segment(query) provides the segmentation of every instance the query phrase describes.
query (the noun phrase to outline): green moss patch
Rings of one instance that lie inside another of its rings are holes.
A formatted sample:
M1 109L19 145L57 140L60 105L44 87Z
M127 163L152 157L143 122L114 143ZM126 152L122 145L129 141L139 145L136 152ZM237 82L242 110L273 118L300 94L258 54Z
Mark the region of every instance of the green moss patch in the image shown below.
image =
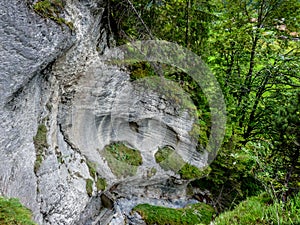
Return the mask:
M72 22L67 22L64 18L60 17L60 15L63 11L64 7L64 2L60 0L42 0L37 2L33 5L33 7L34 11L41 16L45 18L49 18L56 22L56 23L60 25L64 24L67 25L72 31L74 28Z
M35 225L37 224L32 221L32 216L31 211L26 208L20 203L18 199L13 198L9 199L10 198L2 197L0 195L0 224L3 225Z
M159 206L154 206L146 204L137 205L133 210L140 214L147 224L168 225L190 225L202 223L203 224L208 224L212 219L214 213L214 209L210 206L203 203L198 203L196 204L190 205L186 207L181 209L177 209L167 208Z
M96 163L90 162L92 161L87 160L86 162L89 170L90 175L94 178L95 178L97 174L96 167L97 167Z
M181 156L177 153L170 147L166 146L167 147L159 148L158 150L155 154L155 158L156 162L160 165L161 168L167 171L168 170L175 171L173 172L178 172L180 169L185 163Z
M136 174L137 169L142 163L142 159L141 155L139 151L135 149L132 149L128 147L122 143L114 143L105 147L104 151L104 155L107 160L109 166L114 174L118 177L123 177L132 176Z
M189 180L194 179L201 178L210 172L210 168L209 167L205 169L201 170L195 166L192 165L188 163L185 163L181 156L177 153L170 147L167 146L160 149L155 153L155 157L156 161L161 167L163 169L167 171L170 170L176 173L180 174L181 178L184 179Z
M40 124L38 127L36 135L33 139L35 148L36 150L36 160L34 166L34 170L36 174L41 165L43 160L44 149L47 148L48 148L47 137L47 129L45 125L44 124Z
M86 188L87 194L91 197L93 193L93 180L91 179L87 179L86 182Z
M97 180L96 185L97 191L101 191L105 190L105 189L107 185L106 180L104 178L98 177Z
M179 171L178 173L180 174L182 179L190 180L193 179L198 179L208 175L210 173L211 169L210 167L206 167L206 168L200 170L199 168L193 165L186 163Z
M97 191L101 191L105 190L106 186L107 186L106 179L101 177L98 173L96 169L97 168L97 164L88 160L87 159L86 163L88 167L90 175L95 181L96 179L96 185ZM90 193L92 192L90 190L93 188L89 188L93 185L90 185L90 181L89 182L88 180L89 184L87 184L87 192ZM88 179L90 180L92 179Z

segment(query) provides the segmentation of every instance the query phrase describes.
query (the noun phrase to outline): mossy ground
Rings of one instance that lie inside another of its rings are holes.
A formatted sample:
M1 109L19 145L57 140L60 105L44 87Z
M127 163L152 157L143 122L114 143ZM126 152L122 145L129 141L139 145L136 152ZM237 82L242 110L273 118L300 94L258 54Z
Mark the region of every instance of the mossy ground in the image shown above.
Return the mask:
M177 209L167 208L159 206L154 206L147 204L138 205L132 209L140 214L147 224L166 225L190 225L202 223L203 224L209 224L215 212L213 208L207 204L201 203L190 205L186 207L181 209Z
M0 196L0 224L3 225L35 225L37 224L32 221L32 218L31 211L26 208L22 206L18 199L11 198L11 199L4 197Z
M43 155L45 147L46 148L48 148L47 137L47 129L45 125L44 124L40 124L38 127L36 135L33 139L35 148L36 150L36 160L34 166L34 170L36 174L41 165L43 160Z
M210 168L208 167L202 170L201 170L195 166L185 162L178 153L177 153L171 148L167 146L160 149L155 153L155 157L156 161L160 165L162 169L167 170L165 171L170 170L179 174L180 174L181 178L183 179L190 180L194 179L201 178L206 175L210 172Z
M104 155L108 163L108 164L112 171L118 178L123 177L132 176L136 174L138 166L142 165L142 158L140 153L138 150L129 148L125 145L122 143L114 143L105 147L104 151Z

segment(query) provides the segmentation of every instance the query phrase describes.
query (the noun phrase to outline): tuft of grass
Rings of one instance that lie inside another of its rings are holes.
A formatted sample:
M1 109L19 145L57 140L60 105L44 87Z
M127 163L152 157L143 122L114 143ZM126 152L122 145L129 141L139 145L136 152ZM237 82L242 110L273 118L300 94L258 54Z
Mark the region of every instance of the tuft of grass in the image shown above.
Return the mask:
M44 149L49 147L49 146L47 142L47 129L45 125L44 124L40 124L38 127L36 135L33 138L35 148L36 152L36 160L34 166L34 171L36 174L42 164L43 158Z
M128 147L122 143L114 143L105 147L104 152L104 156L106 157L108 164L112 171L118 178L123 177L132 176L136 174L137 169L142 163L142 159L141 155L139 151L135 149L132 149Z
M64 19L65 18L60 17L60 15L63 11L64 7L63 1L59 0L42 0L37 2L33 5L33 7L34 11L41 16L45 18L49 18L56 22L56 23L60 25L64 24L68 26L71 30L74 30L74 27L72 22L69 22Z
M217 217L214 222L215 225L225 225L230 224L234 225L245 224L249 225L266 224L287 224L294 225L299 224L300 220L300 192L296 196L285 203L279 202L273 202L271 198L268 195L264 193L258 196L251 197L242 202L238 205L231 211L224 212Z
M91 197L93 193L93 180L91 179L87 179L86 182L86 189L88 196L90 196Z
M175 209L158 206L155 206L147 204L141 204L136 206L133 210L140 214L147 224L168 225L190 225L202 223L203 224L209 224L215 212L213 208L207 204L201 203L196 203L198 204L193 204L181 209Z
M12 198L8 198L0 196L0 224L3 225L35 225L37 224L32 221L32 215L30 210L26 208L20 203L18 199Z

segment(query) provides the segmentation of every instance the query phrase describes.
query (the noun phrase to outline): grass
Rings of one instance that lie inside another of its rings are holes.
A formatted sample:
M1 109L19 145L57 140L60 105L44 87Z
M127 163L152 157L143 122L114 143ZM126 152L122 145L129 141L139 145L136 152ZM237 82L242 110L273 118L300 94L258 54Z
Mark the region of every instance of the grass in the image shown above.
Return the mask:
M291 199L286 203L273 203L270 197L265 194L258 196L251 197L237 205L232 211L225 212L218 216L214 222L214 225L225 225L229 224L236 225L245 224L249 225L268 224L286 224L295 225L300 224L300 192L295 197Z
M74 30L74 27L72 22L69 22L64 19L65 18L60 17L61 12L63 11L64 7L63 1L59 0L42 0L37 2L33 5L33 7L34 11L41 16L45 18L49 18L56 22L56 23L60 25L64 24L68 26L71 30Z
M3 225L35 225L37 224L32 221L32 215L30 210L26 208L20 203L18 199L12 198L8 198L0 196L0 224Z
M215 213L214 209L210 206L206 204L202 203L198 203L196 204L190 205L184 208L180 209L175 209L158 206L154 206L147 204L141 204L136 206L133 210L139 213L147 224L166 225L190 225L202 223L203 224L209 224L212 219L213 214Z
M107 161L109 166L114 174L119 178L123 177L132 176L136 174L138 166L142 165L142 159L141 155L139 151L135 149L132 149L128 147L122 143L114 143L105 147L104 151L104 155Z
M34 166L34 170L36 174L41 165L43 160L43 155L45 147L46 148L48 148L47 137L47 129L45 125L44 124L40 124L38 127L37 132L34 138L33 137L34 144L36 151L36 160Z
M182 179L190 180L194 179L201 178L210 172L210 168L209 167L203 170L201 170L195 166L185 162L179 154L175 152L172 148L171 148L167 146L157 150L156 154L155 152L155 159L157 163L161 166L161 168L167 171L170 170L180 175Z

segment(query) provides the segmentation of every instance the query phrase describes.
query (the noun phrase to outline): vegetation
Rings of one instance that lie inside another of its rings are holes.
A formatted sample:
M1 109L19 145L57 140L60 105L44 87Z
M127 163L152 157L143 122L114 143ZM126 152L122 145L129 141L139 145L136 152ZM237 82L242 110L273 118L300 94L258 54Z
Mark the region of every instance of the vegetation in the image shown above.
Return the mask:
M157 163L165 170L170 170L176 173L180 174L181 178L183 179L190 180L194 179L201 178L209 173L210 169L209 166L207 169L201 170L197 167L185 162L178 153L168 146L163 147L165 148L158 149L158 150L155 154L155 158Z
M32 220L32 218L31 211L26 208L20 203L18 199L12 198L8 198L0 196L0 224L3 225L35 225L35 224Z
M178 43L199 55L211 69L220 83L227 106L227 127L224 143L212 165L210 175L191 182L192 186L210 191L213 204L220 213L247 199L248 203L253 205L253 215L261 209L265 209L265 203L261 203L258 196L262 192L266 192L271 198L273 203L269 207L286 207L290 204L298 205L299 198L291 198L300 191L300 122L299 118L300 92L300 70L299 66L300 44L299 38L300 22L300 2L296 0L244 0L223 1L160 0L111 0L109 13L111 31L119 44L135 40L160 39ZM177 82L177 86L188 93L196 108L198 119L190 134L193 138L199 136L199 151L204 148L210 134L210 112L207 101L198 84L185 73L169 65L140 63L132 66L133 80L137 80L148 75L152 77L159 76ZM156 154L156 159L163 169L177 170L182 159L167 150ZM277 213L276 221L264 216L256 221L261 224L277 223L297 224L286 219L286 214ZM188 170L194 168L186 166Z
M88 196L90 196L91 197L93 193L93 183L94 183L92 179L87 179L86 182L86 189Z
M47 137L47 129L45 125L44 124L40 124L38 127L36 135L33 139L35 148L36 150L36 160L34 166L34 170L36 174L42 163L43 159L44 149L47 148L48 148Z
M202 223L203 224L209 224L214 214L214 209L210 206L203 203L198 203L196 204L190 205L182 209L177 209L167 208L159 206L154 206L147 204L138 205L132 209L140 214L147 224L168 225L190 225Z
M156 162L160 165L162 169L167 170L171 170L175 172L178 172L180 169L185 163L184 161L179 154L170 147L167 146L157 150L159 151L157 151L155 154L155 158Z
M97 167L96 163L90 162L92 161L87 160L86 162L89 169L90 176L95 180L96 180L96 185L97 191L101 191L105 190L106 186L107 186L105 178L102 178L98 172L97 173L96 167ZM92 188L93 182L91 185L89 181L89 185L87 182L87 191L88 193L92 193Z
M96 183L97 192L98 191L104 191L106 188L107 184L105 179L100 177L98 177Z
M226 212L220 215L215 219L214 224L217 225L225 225L230 224L234 225L245 224L249 225L264 224L298 224L300 220L300 203L299 194L293 198L287 203L280 202L274 203L270 197L264 193L259 196L251 197L237 205L234 210Z
M72 31L74 28L72 22L69 22L67 21L59 15L63 12L64 6L64 2L61 0L41 0L37 2L33 5L33 7L34 11L43 17L52 19L54 21L58 24L60 25L64 24L67 25Z
M142 163L142 158L140 153L138 150L129 148L125 144L121 143L114 143L105 147L104 151L104 155L106 158L109 166L114 174L118 177L123 177L132 176L136 174L137 169Z

